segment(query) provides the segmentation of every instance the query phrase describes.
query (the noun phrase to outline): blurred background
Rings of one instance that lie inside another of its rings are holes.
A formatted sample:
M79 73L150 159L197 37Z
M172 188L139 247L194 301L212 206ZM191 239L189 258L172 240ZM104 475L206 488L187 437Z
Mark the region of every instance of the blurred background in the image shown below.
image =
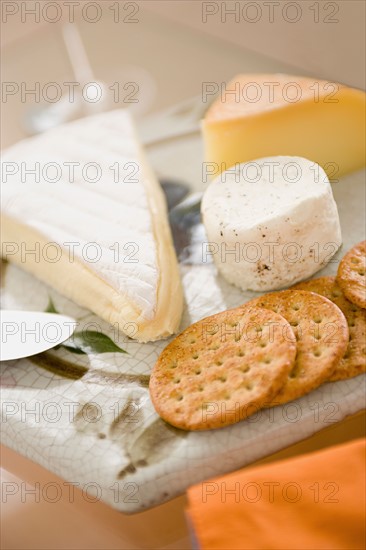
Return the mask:
M200 94L204 82L224 82L241 72L285 71L339 81L360 88L365 87L365 2L358 0L324 1L251 1L203 2L196 0L168 0L76 2L43 1L2 1L2 147L6 147L26 135L50 123L34 116L45 107L53 107L52 117L56 120L62 110L60 98L80 91L86 83L95 80L104 84L103 97L93 102L84 100L80 106L67 104L68 116L78 117L93 111L127 106L139 118ZM86 90L92 100L92 90L89 86Z
M126 107L134 113L144 144L151 145L174 132L191 133L196 137L188 143L182 142L177 156L177 145L147 150L152 163L164 175L184 173L188 182L200 177L200 155L195 154L195 165L186 167L193 151L200 151L199 121L204 111L201 93L203 84L209 82L220 84L243 72L284 72L308 75L361 88L365 88L365 28L366 4L363 0L233 1L168 0L120 1L9 1L1 0L2 97L1 102L1 147L5 148L22 138L62 122L104 110ZM17 496L2 505L3 548L51 548L71 548L191 548L190 540L184 517L184 495L151 511L131 518L115 512L102 503L88 504L78 495L75 503L61 501L57 504L22 502ZM360 436L365 432L365 416L361 414L335 425L307 440L264 460L268 461L294 455ZM2 448L3 481L33 484L58 480L56 476L8 449Z

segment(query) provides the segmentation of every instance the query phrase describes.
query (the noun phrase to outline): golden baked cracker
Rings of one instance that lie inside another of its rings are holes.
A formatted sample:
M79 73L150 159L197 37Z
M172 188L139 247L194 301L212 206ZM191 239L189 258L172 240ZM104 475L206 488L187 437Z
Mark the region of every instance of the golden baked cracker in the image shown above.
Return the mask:
M344 256L339 265L337 276L337 282L348 300L349 300L362 308L366 308L366 241L362 241L356 245Z
M243 419L252 414L272 400L285 382L290 371L294 365L296 353L296 340L292 329L283 317L265 309L241 307L208 317L190 326L174 339L162 352L152 372L150 383L150 395L157 412L165 420L176 427L188 430L200 430L223 427Z
M246 305L267 308L280 314L290 323L297 339L297 354L294 367L289 375L286 383L276 396L272 405L286 403L302 396L316 388L331 377L338 363L345 353L348 343L349 336L347 322L344 315L336 305L326 298L315 293L299 290L286 290L278 292L270 293L251 300Z
M366 310L361 308L347 300L337 283L335 277L328 276L315 279L297 284L291 289L297 289L315 292L329 299L339 307L345 316L348 324L349 332L349 342L345 354L336 367L329 381L335 381L350 378L358 375L366 371Z

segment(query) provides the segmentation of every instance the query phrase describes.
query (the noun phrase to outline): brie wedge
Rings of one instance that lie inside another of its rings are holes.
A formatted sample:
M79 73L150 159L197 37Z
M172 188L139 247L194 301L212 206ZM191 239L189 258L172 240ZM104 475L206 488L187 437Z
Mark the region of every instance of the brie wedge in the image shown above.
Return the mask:
M138 142L133 123L127 111L118 110L84 119L59 127L39 136L22 141L5 151L2 160L1 233L2 257L17 264L82 306L89 309L131 337L141 342L152 341L165 337L177 331L182 313L183 299L178 267L169 227L165 198Z
M244 290L264 291L280 289L309 277L326 265L341 245L341 231L337 208L329 181L323 169L315 163L299 157L270 157L242 164L221 174L209 185L203 197L201 209L208 240L204 247L203 262L212 255L219 271L229 282Z

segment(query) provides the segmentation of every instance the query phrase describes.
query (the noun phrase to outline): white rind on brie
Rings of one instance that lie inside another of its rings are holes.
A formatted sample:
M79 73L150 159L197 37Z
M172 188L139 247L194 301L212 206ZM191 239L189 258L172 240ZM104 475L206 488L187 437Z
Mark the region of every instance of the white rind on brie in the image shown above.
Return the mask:
M309 277L326 265L341 245L341 230L337 208L329 181L323 169L315 163L300 157L269 157L238 165L221 174L207 187L202 202L202 215L208 239L205 249L210 252L221 274L231 283L244 290L264 291L280 289Z
M183 300L178 267L170 232L164 195L157 180L149 166L137 139L133 123L127 111L119 110L67 124L39 136L21 142L4 152L2 162L2 194L1 198L2 222L2 254L81 305L90 309L107 321L118 324L118 328L142 342L163 338L177 331L181 317ZM9 243L17 243L18 249L14 250ZM136 332L131 327L131 322L137 324ZM37 249L36 255L25 252Z

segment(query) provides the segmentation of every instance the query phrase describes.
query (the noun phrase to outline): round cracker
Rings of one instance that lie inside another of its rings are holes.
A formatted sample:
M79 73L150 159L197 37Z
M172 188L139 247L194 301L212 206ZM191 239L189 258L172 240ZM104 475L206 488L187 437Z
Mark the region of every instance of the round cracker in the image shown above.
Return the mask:
M344 314L348 324L349 332L349 342L345 354L336 367L329 381L342 380L356 376L366 371L366 310L361 308L347 300L337 282L335 277L328 276L315 279L295 285L292 289L304 290L314 292L326 297L337 305Z
M290 323L297 339L297 354L295 364L287 379L286 383L276 396L272 405L286 403L302 396L316 388L331 377L338 363L345 353L349 337L347 321L339 308L328 299L315 293L299 290L286 290L278 292L270 293L250 301L246 305L267 308L280 314Z
M366 308L366 241L362 241L356 245L344 256L339 265L337 276L337 281L344 294L348 300L362 308Z
M200 430L223 427L239 421L254 413L271 401L286 381L287 377L295 362L296 350L296 340L292 329L283 317L265 309L239 307L208 317L190 326L173 340L162 352L152 372L150 383L150 393L152 401L159 415L170 424L186 430Z

